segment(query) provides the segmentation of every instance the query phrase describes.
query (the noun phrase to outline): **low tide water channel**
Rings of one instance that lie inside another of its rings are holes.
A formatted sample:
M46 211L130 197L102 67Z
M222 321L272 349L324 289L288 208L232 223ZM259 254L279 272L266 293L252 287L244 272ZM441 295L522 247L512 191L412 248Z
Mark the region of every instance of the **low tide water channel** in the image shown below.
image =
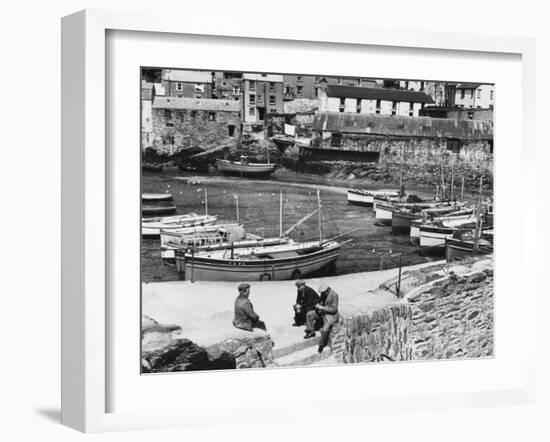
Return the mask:
M205 192L207 188L208 214L217 215L220 223L236 222L237 215L234 195L238 195L239 217L247 232L266 237L279 235L280 203L280 192L283 192L283 231L317 208L317 188L320 188L322 211L322 236L327 239L355 229L359 229L340 240L352 240L344 245L337 261L335 274L344 274L398 267L398 258L390 255L402 254L402 266L425 262L433 258L421 256L417 247L410 245L408 235L392 235L390 227L376 225L373 209L347 204L346 188L333 186L328 182L298 182L295 176L277 174L276 178L268 180L252 180L209 175L201 176L186 174L174 169L156 173L144 172L142 176L142 193L172 193L178 215L191 212L205 213ZM163 264L160 254L160 239L141 239L141 273L143 282L179 280L174 265ZM318 216L314 215L289 235L294 240L314 240L319 238Z

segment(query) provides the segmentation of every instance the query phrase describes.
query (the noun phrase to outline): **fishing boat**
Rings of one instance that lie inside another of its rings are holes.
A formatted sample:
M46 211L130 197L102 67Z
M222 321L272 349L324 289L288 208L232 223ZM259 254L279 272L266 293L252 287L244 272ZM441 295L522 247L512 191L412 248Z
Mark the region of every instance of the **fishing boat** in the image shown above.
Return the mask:
M347 200L349 204L359 205L364 206L373 206L375 198L383 199L390 198L395 198L399 197L399 190L378 190L356 189L347 189Z
M416 207L408 208L402 207L398 207L392 211L391 225L393 234L409 234L411 229L412 221L421 218L425 220L430 220L434 218L455 213L460 214L465 213L462 209L465 206L461 203L454 203L448 202L437 206L424 209ZM467 213L472 213L472 208L465 212Z
M473 233L470 231L466 233L462 232L458 235L454 234L452 238L447 238L445 242L446 258L447 261L459 260L474 256L489 254L493 252L493 245L489 240L482 238L476 241Z
M178 208L173 205L142 205L141 211L143 216L157 216L174 214Z
M172 201L173 197L171 193L142 193L142 201L147 202Z
M142 171L148 171L157 172L161 172L164 166L163 164L151 163L142 163Z
M271 175L275 170L278 164L270 163L253 163L248 161L247 157L241 156L241 161L233 161L221 159L216 159L216 166L220 172L226 175L231 175L243 177L263 177Z
M410 243L414 245L419 245L420 239L420 227L430 223L446 221L456 217L462 217L465 215L470 215L473 213L473 209L469 208L463 208L459 210L451 213L445 216L438 217L434 217L430 219L426 219L426 217L418 218L411 221L409 236L410 234Z
M387 201L384 202L376 200L375 215L376 224L391 226L392 224L393 213L398 210L403 209L407 209L413 211L419 211L440 206L449 203L445 201L423 201L415 195L411 195L405 200L400 199Z
M335 241L322 242L313 241L301 243L290 242L280 245L238 249L234 248L203 253L191 253L179 250L175 250L176 267L181 277L193 280L228 281L258 281L298 279L320 271L333 266L341 251L341 244Z
M298 279L325 270L333 270L343 244L335 240L351 232L326 240L322 239L320 194L317 190L318 208L304 217L284 232L282 230L282 192L280 199L281 210L280 219L280 238L288 238L289 233L317 212L319 217L319 239L315 241L296 242L291 239L282 244L237 248L233 247L205 252L198 250L185 251L175 250L176 267L181 279L223 281L257 281Z
M159 237L161 230L168 231L175 231L182 228L201 226L205 226L213 224L217 221L217 216L207 215L198 215L194 213L188 213L190 214L164 217L146 218L142 218L142 237Z
M460 230L458 229L465 230L475 228L476 220L476 215L461 215L463 216L451 217L449 219L432 223L424 224L420 226L420 237L419 242L421 249L427 250L437 251L437 249L443 249L445 245L445 240L452 237L455 231Z

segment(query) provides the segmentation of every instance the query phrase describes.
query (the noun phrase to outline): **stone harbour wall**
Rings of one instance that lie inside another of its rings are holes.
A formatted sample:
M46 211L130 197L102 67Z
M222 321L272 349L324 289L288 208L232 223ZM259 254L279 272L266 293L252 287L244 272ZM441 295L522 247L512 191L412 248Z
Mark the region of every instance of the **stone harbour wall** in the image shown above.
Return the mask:
M465 276L458 276L452 273L447 277L425 285L415 292L412 297L401 303L389 306L367 313L349 316L341 319L340 327L332 335L332 351L339 363L349 363L443 359L492 357L494 344L493 292L494 288L492 268Z

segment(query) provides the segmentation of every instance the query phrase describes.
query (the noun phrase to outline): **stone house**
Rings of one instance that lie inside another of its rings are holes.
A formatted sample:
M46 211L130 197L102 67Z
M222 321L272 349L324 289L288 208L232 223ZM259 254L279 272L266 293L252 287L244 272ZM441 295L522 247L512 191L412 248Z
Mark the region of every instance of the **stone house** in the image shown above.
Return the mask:
M241 132L241 102L234 100L210 99L179 98L175 97L156 97L152 104L153 147L158 153L173 154L185 149L205 149L237 140Z
M317 113L313 119L311 145L307 148L309 157L322 160L342 160L370 162L378 163L382 157L392 156L394 152L406 146L411 151L416 150L415 157L418 161L418 155L427 156L419 162L429 162L435 151L438 155L447 151L467 158L474 147L478 150L478 154L483 156L483 161L492 159L493 141L493 121L480 121L441 119L422 117L404 117L400 116L390 117L375 114Z
M162 84L165 90L165 95L173 97L188 98L212 98L212 89L213 79L212 72L208 71L174 70L163 70L162 75Z
M214 86L212 98L240 100L242 93L242 73L236 72L225 72L217 71L213 73L214 77Z
M152 104L155 94L155 88L153 83L142 81L141 90L141 146L143 150L151 145L153 132L152 113Z
M487 109L494 107L494 85L475 83L447 83L446 90L446 101L445 105L448 107L475 108Z
M283 87L284 81L282 75L264 74L255 74L245 73L243 76L243 119L245 123L263 123L267 114L279 113L283 113Z
M423 92L384 88L372 88L334 85L329 85L321 91L319 110L321 112L334 112L343 113L388 115L417 117L425 104L433 104L433 99Z

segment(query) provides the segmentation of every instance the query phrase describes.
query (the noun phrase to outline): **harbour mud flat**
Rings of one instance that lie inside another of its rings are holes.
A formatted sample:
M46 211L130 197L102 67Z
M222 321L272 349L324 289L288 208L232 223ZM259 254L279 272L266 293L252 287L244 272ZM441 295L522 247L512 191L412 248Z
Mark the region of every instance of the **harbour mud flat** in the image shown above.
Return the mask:
M490 256L448 266L443 262L421 264L403 268L400 297L396 293L396 269L305 280L315 290L323 281L339 293L341 320L331 335L331 348L319 354L316 347L319 338L303 340L304 327L291 327L296 290L292 281L252 283L250 298L256 311L267 324L267 331L245 332L232 327L233 305L237 292L236 283L175 281L142 284L142 311L150 332L143 333L143 372L184 371L189 370L294 366L452 358L491 357L493 349L493 262Z

